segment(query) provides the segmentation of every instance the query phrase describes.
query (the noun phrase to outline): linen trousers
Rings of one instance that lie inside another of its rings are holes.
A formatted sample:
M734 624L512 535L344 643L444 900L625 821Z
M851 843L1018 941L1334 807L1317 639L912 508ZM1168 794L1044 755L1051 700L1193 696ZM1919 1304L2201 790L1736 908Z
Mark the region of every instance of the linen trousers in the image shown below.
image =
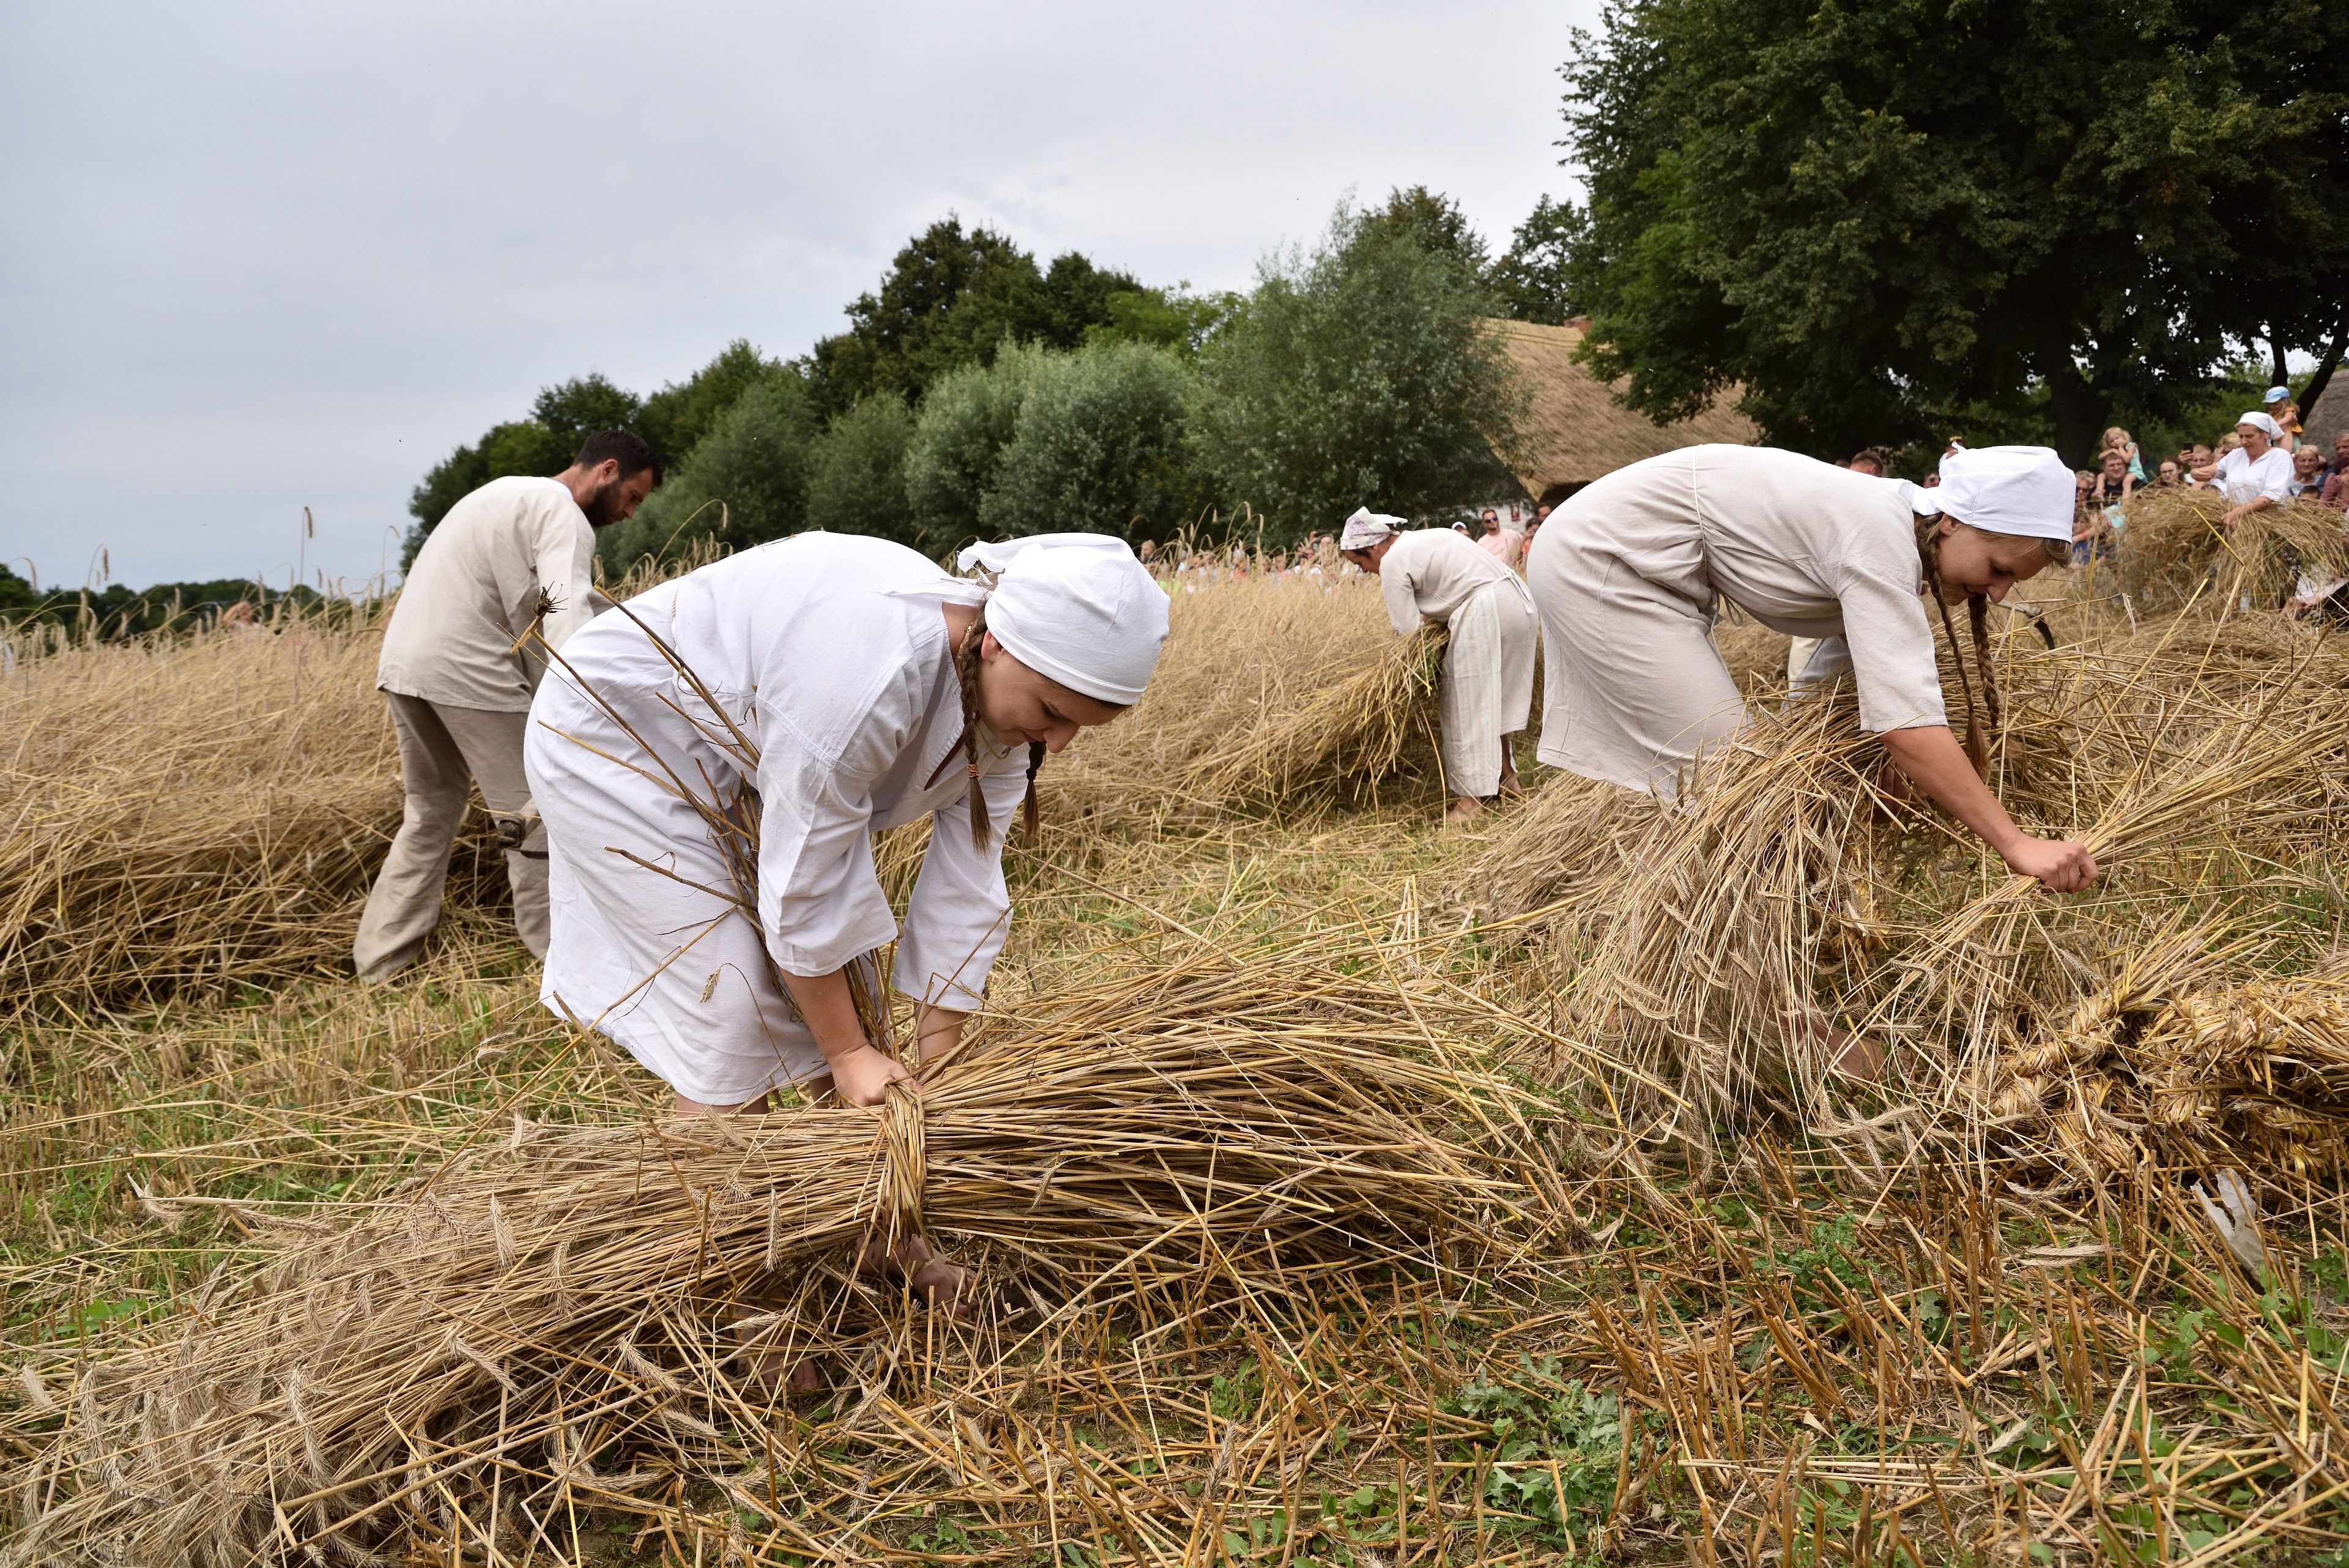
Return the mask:
M533 955L543 960L548 941L548 877L544 831L532 803L523 756L529 714L446 706L406 694L385 691L398 740L404 794L403 820L365 906L354 948L354 967L363 980L381 980L412 961L440 920L449 864L471 789L477 786L494 822L504 854L519 936Z

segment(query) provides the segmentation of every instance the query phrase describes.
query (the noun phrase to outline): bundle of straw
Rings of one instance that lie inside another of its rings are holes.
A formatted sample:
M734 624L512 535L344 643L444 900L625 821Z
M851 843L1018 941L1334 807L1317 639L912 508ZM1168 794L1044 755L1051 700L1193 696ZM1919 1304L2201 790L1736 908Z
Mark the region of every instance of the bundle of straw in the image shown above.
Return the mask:
M181 988L292 978L347 959L355 904L399 817L400 795L390 732L372 684L377 640L365 629L287 619L275 631L251 627L143 643L77 646L23 659L0 680L0 786L9 817L0 835L0 1014L43 1004L113 1008L150 1002Z
M24 1564L99 1559L150 1564L287 1563L391 1548L404 1529L490 1538L501 1506L543 1521L621 1494L662 1474L717 1478L755 1468L773 1400L737 1360L746 1329L783 1355L841 1315L815 1263L868 1234L918 1230L1092 1307L1142 1295L1177 1301L1238 1276L1271 1289L1479 1242L1524 1192L1443 1131L1526 1103L1500 1083L1414 1062L1338 1023L1372 992L1337 975L1279 1002L1288 1023L1223 1021L1263 995L1263 971L1209 962L1193 975L1158 973L1057 999L1030 1028L1003 1024L927 1085L879 1110L812 1109L758 1122L709 1118L626 1129L530 1127L450 1162L411 1196L333 1231L312 1223L260 1268L214 1286L148 1349L89 1367L71 1391L40 1392L56 1409L54 1436L16 1478L26 1527L2 1561ZM727 1304L760 1302L763 1317L726 1326Z
M1168 643L1146 695L1132 713L1081 737L1041 775L1061 819L1074 815L1103 826L1122 817L1199 818L1242 809L1307 809L1330 803L1367 802L1436 772L1433 691L1443 641L1440 631L1397 639L1373 581L1291 577L1252 576L1214 583L1194 591L1178 584Z
M2127 523L2115 559L2122 587L2144 604L2161 608L2207 595L2232 604L2248 596L2254 607L2266 610L2282 601L2302 574L2329 583L2349 575L2349 533L2343 514L2304 499L2252 513L2230 526L2223 523L2231 503L2214 489L2182 487L2140 489L2126 509Z
M1637 839L1572 781L1519 816L1517 832L1464 873L1487 891L1486 919L1507 918L1547 901L1553 939L1577 970L1568 1026L1619 1046L1631 1070L1608 1087L1654 1136L1700 1139L1764 1107L1825 1126L1840 1086L1828 1071L1838 1028L1902 1049L1900 1082L1961 1120L2011 1121L2016 1102L1989 1064L2076 1028L2065 1022L2141 939L2142 908L2156 886L2189 910L2220 897L2230 881L2326 857L2349 713L2344 663L2315 635L2274 621L2194 617L2130 633L2093 622L2096 645L2049 649L2010 631L1996 659L2005 704L1990 781L2026 829L2083 838L2106 867L2095 894L2062 900L2006 870L1942 818L1880 795L1881 742L1859 731L1847 694L1758 710L1751 730L1704 762L1671 812L1650 810ZM2249 978L2208 943L2185 985L2210 990Z
M1433 698L1447 636L1442 628L1427 627L1412 639L1401 639L1363 667L1279 710L1259 711L1255 725L1190 764L1175 789L1182 797L1294 808L1336 800L1354 805L1375 798L1379 787L1403 771L1408 752L1434 752Z

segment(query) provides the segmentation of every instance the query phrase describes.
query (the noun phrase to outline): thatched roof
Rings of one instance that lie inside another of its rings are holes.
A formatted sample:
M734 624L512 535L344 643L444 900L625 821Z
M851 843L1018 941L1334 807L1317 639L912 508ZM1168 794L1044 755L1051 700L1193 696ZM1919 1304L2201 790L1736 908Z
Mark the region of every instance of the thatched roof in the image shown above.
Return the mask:
M1571 357L1584 336L1580 325L1555 327L1497 319L1493 325L1530 391L1528 412L1520 431L1520 450L1511 466L1528 493L1538 500L1599 478L1628 463L1681 447L1707 442L1751 443L1758 440L1759 430L1723 397L1694 418L1663 426L1615 402L1611 387L1599 381Z
M2313 407L2302 411L2302 420L2304 438L2317 441L2329 457L2333 439L2345 429L2349 429L2349 377L2336 372Z

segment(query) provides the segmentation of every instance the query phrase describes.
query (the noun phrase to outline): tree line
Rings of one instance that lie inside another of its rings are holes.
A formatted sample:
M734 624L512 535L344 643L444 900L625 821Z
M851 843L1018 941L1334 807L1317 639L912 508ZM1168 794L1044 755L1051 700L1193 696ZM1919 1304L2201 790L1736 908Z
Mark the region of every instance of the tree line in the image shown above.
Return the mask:
M1421 512L1505 492L1515 484L1494 453L1508 449L1522 398L1485 318L1564 319L1562 206L1545 200L1496 258L1450 198L1413 186L1368 212L1342 205L1317 242L1265 259L1249 291L1205 294L1151 286L1071 252L1042 265L1004 235L943 218L901 248L877 287L847 306L848 328L783 361L739 340L687 379L640 398L592 373L542 390L528 417L501 424L442 459L416 488L404 566L454 501L496 475L557 472L588 431L625 424L662 453L669 475L635 518L598 538L607 574L648 556L673 557L712 544L740 547L812 527L881 535L936 555L970 538L1083 527L1143 538L1244 527L1274 542L1332 523L1366 499Z

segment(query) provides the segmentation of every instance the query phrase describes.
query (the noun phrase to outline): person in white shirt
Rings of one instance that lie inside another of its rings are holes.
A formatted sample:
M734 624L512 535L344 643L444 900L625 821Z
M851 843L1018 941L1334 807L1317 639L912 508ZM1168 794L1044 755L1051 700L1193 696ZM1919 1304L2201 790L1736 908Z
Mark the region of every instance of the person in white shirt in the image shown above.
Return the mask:
M662 467L649 445L630 431L608 431L589 436L568 469L550 478L511 476L496 479L457 502L431 533L408 573L385 633L378 676L397 734L405 800L402 821L367 901L354 946L354 967L362 980L379 982L412 962L439 922L449 861L471 787L479 787L504 852L519 936L533 956L543 958L547 945L547 861L522 761L528 711L543 672L543 659L525 642L533 625L547 646L561 649L603 606L593 586L594 529L627 519L659 481Z
M1341 555L1361 569L1379 576L1391 622L1398 635L1411 636L1427 619L1450 628L1438 696L1441 756L1447 786L1455 797L1444 819L1451 824L1476 816L1485 800L1520 788L1513 754L1513 739L1529 722L1537 624L1532 599L1512 567L1450 528L1398 532L1402 520L1362 509L1347 519L1340 539Z
M1580 774L1673 800L1692 763L1745 725L1743 697L1709 634L1718 600L1725 597L1775 630L1824 639L1801 674L1806 688L1851 670L1863 728L1880 733L1898 771L1989 844L2012 869L2063 892L2087 887L2097 870L2085 845L2024 835L1982 780L1983 748L1961 745L1948 726L1930 625L1920 594L1931 589L1944 607L1964 601L1971 613L1977 684L1986 680L1986 606L2070 551L2072 473L2047 448L1957 449L1943 460L1938 488L1858 474L1788 451L1701 444L1630 464L1592 483L1566 503L1533 550L1526 577L1541 618L1547 670L1540 759Z
M956 1047L1007 934L1012 911L1001 865L1011 814L1026 796L1031 834L1036 769L1084 727L1111 722L1142 697L1169 628L1168 595L1121 541L1095 534L1047 535L964 550L958 578L911 550L877 538L813 532L761 545L648 590L574 636L533 704L525 759L551 852L551 938L541 996L549 1009L608 1036L673 1089L678 1114L760 1113L786 1084L859 1106L881 1105L892 1082L920 1082L866 1033L850 978L894 940L893 986L916 1002L916 1064L927 1066ZM901 927L874 868L873 835L928 817L932 831ZM934 1304L956 1301L963 1275L916 1237L889 1258ZM756 836L723 828L750 814Z
M2220 521L2227 527L2255 513L2287 504L2291 498L2292 457L2277 445L2282 431L2268 414L2256 410L2243 413L2235 429L2240 443L2209 464L2194 470L2195 479L2218 487L2231 505Z
M1526 537L1521 532L1504 527L1495 509L1486 508L1482 514L1481 522L1483 532L1475 543L1514 572L1521 564Z

